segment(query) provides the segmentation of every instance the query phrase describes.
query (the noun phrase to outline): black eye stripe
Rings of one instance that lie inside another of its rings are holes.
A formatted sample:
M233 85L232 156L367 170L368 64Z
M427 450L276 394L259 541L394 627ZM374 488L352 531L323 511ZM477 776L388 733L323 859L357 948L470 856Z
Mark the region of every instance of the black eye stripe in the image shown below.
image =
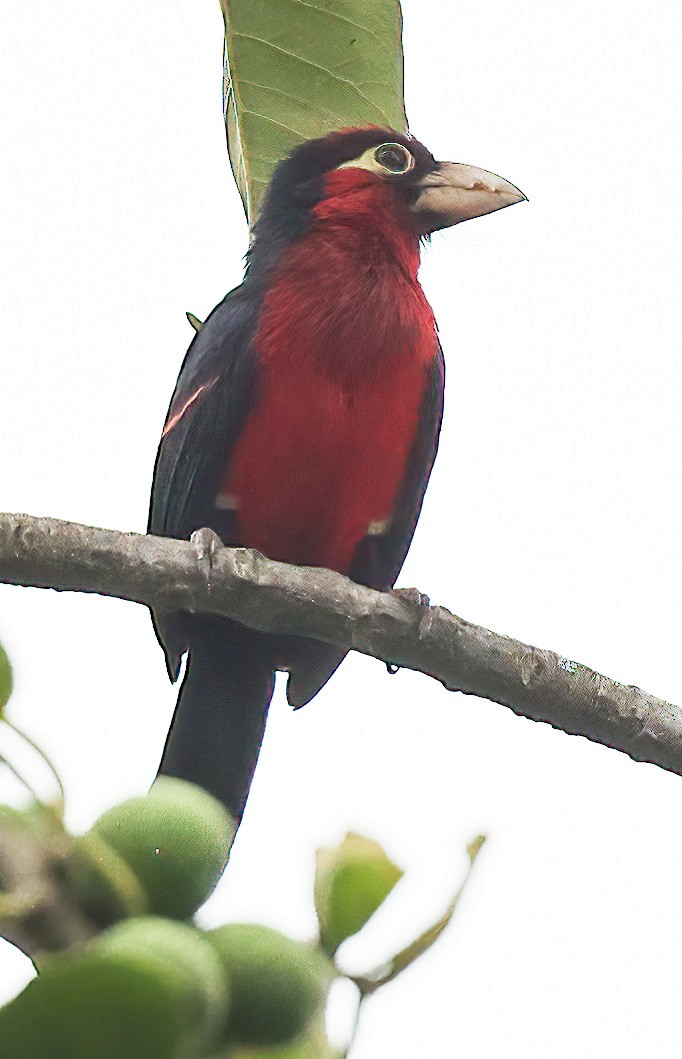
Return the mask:
M377 163L388 172L398 175L408 172L415 164L415 159L408 149L404 145L397 143L385 143L376 148L374 154L374 158Z

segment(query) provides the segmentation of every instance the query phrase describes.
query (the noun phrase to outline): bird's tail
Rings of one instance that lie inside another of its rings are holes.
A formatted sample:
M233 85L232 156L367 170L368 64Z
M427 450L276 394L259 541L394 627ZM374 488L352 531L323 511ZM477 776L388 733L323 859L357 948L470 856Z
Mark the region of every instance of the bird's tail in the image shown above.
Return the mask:
M226 647L224 637L199 637L191 646L186 671L159 768L159 774L174 776L196 783L222 802L238 824L244 810L261 746L269 706L274 690L274 671L262 659L249 652Z

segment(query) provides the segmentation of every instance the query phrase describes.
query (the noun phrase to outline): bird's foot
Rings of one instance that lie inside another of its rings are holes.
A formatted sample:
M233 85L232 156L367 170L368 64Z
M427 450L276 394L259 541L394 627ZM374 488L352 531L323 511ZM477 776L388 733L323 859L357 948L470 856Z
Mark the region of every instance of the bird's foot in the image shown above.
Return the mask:
M211 583L211 576L217 552L224 547L222 540L211 528L204 527L194 531L189 538L196 551L199 564L204 570L209 588Z
M391 593L399 599L411 605L425 611L429 609L430 605L430 601L429 597L416 588L409 587L407 588L390 589ZM391 675L395 675L401 668L390 663L386 663L387 672Z
M417 606L422 609L427 609L430 605L430 598L416 588L411 587L407 588L391 589L393 595L413 606Z

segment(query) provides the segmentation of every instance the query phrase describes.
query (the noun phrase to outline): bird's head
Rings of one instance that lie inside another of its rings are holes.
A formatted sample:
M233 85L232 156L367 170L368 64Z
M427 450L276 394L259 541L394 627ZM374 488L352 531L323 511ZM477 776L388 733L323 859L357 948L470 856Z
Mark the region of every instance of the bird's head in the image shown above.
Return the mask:
M466 164L438 161L425 146L411 136L389 128L370 127L345 129L302 143L276 167L265 195L259 219L254 229L254 244L259 246L287 243L304 234L315 216L334 222L366 222L377 216L377 205L388 203L395 207L402 226L417 238L428 236L433 232L492 212L524 200L525 196L518 188L495 174Z

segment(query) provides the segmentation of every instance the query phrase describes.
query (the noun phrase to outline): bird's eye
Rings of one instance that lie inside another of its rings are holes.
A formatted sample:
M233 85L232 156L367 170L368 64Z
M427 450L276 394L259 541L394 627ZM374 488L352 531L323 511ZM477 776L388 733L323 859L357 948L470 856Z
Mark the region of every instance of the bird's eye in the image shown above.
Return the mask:
M374 159L381 167L391 174L400 175L404 174L414 167L415 163L415 159L406 147L398 143L386 143L378 146L374 153Z

